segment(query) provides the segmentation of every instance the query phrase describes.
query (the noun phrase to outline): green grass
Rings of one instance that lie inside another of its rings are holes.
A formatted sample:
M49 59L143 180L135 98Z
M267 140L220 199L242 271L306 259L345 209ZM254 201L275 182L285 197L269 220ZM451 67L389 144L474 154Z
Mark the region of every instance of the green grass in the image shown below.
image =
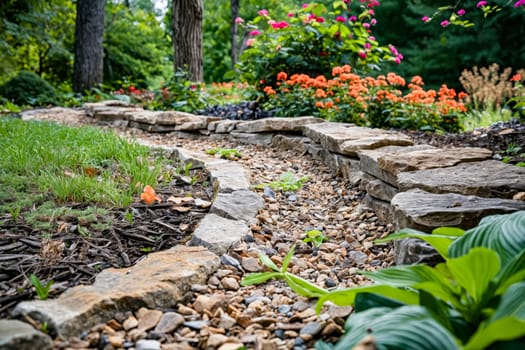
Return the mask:
M132 203L134 197L141 193L145 185L155 186L162 173L162 159L150 157L149 149L119 137L113 133L90 127L72 128L52 123L35 121L25 122L18 119L0 118L0 213L11 212L19 208L26 209L39 206L50 199L59 205L63 203L84 203L97 206L125 207Z

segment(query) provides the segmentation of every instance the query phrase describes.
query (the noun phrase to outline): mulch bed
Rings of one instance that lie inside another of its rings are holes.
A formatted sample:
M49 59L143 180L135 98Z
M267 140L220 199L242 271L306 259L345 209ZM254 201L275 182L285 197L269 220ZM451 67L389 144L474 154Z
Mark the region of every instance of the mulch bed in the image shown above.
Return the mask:
M162 198L162 202L149 205L137 201L128 208L109 208L104 220L112 223L108 228L98 230L89 225L87 230L79 232L78 228L80 224L77 216L64 215L48 218L54 229L44 233L33 227L23 219L26 213L22 211L15 222L9 213L0 215L0 318L9 318L11 312L18 302L37 298L30 281L31 274L35 274L43 284L53 281L49 297L54 297L71 287L82 284L91 284L98 272L109 267L124 267L133 265L144 256L152 252L165 250L173 246L186 243L198 222L208 211L213 193L209 183L208 174L201 170L193 170L191 174L201 179L192 186L181 181L175 181L169 186L158 188L156 193ZM72 209L86 209L86 204L67 203L65 206Z

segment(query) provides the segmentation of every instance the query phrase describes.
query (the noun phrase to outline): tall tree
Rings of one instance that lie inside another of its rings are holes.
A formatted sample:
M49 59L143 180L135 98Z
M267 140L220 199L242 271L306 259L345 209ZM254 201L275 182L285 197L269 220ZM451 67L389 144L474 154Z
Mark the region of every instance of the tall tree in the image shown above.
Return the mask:
M203 51L202 46L203 24L203 0L173 0L172 12L174 55L174 67L175 71L180 70L188 71L189 79L193 81L203 81Z
M103 81L103 42L104 26L105 0L77 0L77 7L75 36L75 54L73 84L73 90L77 92L81 92L92 88Z

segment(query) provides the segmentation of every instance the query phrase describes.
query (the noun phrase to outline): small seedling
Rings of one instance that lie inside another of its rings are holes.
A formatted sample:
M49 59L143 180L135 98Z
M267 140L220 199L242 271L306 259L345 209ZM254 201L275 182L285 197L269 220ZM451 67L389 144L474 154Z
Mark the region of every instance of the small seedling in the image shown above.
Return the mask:
M15 208L9 208L9 210L11 217L14 222L18 222L17 221L20 215L21 209L20 205Z
M31 283L34 287L39 299L44 300L48 299L50 289L54 282L52 280L48 281L45 285L43 285L39 278L35 275L31 273L30 278Z
M311 243L313 247L318 248L320 247L323 242L328 240L328 238L319 230L309 230L305 232L307 233L305 234L308 236L303 239L303 242L307 243Z
M504 152L505 153L509 155L517 155L522 149L523 148L519 146L511 143L512 144L509 144L507 148Z
M131 211L127 211L124 215L124 219L129 222L130 226L131 225L133 224L134 216L133 212Z
M258 189L261 189L267 186L275 190L279 190L283 192L292 191L296 191L302 188L303 184L309 180L309 177L305 176L300 178L298 178L290 172L286 172L288 173L283 174L278 181L276 181L264 184L259 184L254 187Z
M223 148L213 148L209 150L205 153L212 155L217 155L221 158L225 159L234 160L240 159L242 156L240 152L235 149Z
M196 184L199 178L197 175L195 175L191 177L190 182L190 186L192 186Z
M191 162L187 162L189 163L186 163L182 166L178 168L177 169L177 173L181 175L184 174L184 176L190 176L190 171L193 167L193 163Z
M260 253L259 256L261 263L272 271L266 272L252 273L243 278L241 282L241 286L245 286L263 283L273 278L277 278L284 279L293 291L302 296L313 298L318 298L326 294L327 290L323 289L312 283L294 274L287 272L288 267L295 250L295 245L293 245L288 253L283 260L283 264L280 270L277 266L267 255Z

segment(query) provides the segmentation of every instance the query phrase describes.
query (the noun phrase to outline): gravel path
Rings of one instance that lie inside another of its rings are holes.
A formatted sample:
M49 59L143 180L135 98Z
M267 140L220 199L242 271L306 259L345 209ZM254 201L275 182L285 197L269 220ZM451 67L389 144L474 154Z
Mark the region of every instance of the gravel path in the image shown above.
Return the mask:
M352 309L327 306L318 317L313 310L316 301L297 296L283 281L274 280L258 286L240 287L239 283L243 276L251 272L263 271L258 259L259 252L264 252L279 266L293 244L298 246L288 270L325 288L330 289L367 283L366 279L355 273L359 269L367 270L390 266L393 262L390 245L373 246L373 240L385 236L392 231L392 226L379 223L374 213L361 205L362 191L349 185L343 178L336 177L326 166L306 155L259 146L234 144L224 141L211 142L207 137L180 138L170 134L150 134L134 129L117 130L124 136L143 139L153 143L184 148L202 153L213 147L234 148L241 152L242 158L238 162L251 172L252 185L278 180L283 173L290 172L299 177L308 176L309 180L302 188L294 193L266 193L262 190L254 190L265 199L265 206L251 225L253 239L246 240L222 257L223 264L205 285L193 285L185 300L169 310L153 310L141 309L134 313L116 314L110 322L86 330L80 338L55 340L55 349L78 348L116 349L121 348L143 348L151 339L153 348L172 349L236 349L243 345L250 349L311 349L316 340L335 341L342 333L345 319ZM319 228L328 239L317 249L301 241L306 237L305 231ZM81 118L67 119L66 124L90 124L92 120Z

